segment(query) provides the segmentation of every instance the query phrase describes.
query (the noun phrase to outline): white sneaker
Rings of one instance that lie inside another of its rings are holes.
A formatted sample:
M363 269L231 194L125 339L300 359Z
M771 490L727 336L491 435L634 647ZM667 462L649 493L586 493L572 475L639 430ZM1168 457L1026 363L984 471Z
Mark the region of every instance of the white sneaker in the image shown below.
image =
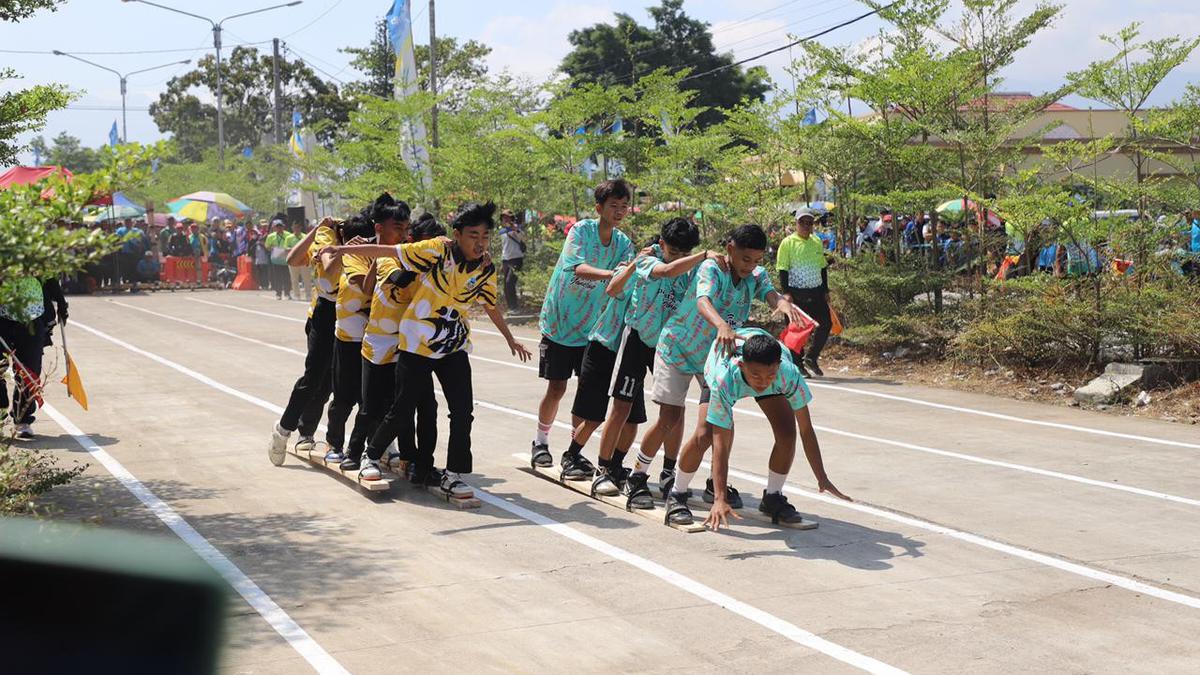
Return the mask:
M280 425L276 424L273 430L268 448L268 455L269 459L273 465L278 466L283 465L286 454L286 447L290 432L282 428Z
M296 442L295 449L298 453L307 453L312 451L315 445L315 440L313 436L300 436Z
M15 424L14 437L18 440L34 440L35 435L29 424Z
M377 460L368 459L364 459L359 472L359 480L374 481L380 480L382 476L380 467Z
M443 474L440 487L443 493L450 498L460 499L464 499L473 497L473 488L461 480L460 474L446 470Z
M615 482L607 469L603 469L598 472L593 480L592 486L592 490L595 495L606 496L615 496L621 493L619 487Z

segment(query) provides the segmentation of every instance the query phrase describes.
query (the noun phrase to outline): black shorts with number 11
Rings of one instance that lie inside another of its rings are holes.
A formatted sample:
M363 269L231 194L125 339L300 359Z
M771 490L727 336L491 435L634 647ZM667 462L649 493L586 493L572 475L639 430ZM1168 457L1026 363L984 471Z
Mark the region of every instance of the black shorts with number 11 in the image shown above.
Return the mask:
M633 403L627 423L640 424L647 421L644 398L644 378L652 367L655 351L643 343L636 330L627 327L623 332L618 352L615 353L600 343L595 341L589 343L584 354L572 414L583 419L601 423L606 419L609 397Z

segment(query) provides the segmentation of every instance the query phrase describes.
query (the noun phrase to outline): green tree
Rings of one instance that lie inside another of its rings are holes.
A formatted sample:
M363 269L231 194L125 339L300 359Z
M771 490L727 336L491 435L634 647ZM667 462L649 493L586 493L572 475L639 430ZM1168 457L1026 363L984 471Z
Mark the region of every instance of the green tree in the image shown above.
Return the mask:
M654 22L654 27L640 25L628 15L617 12L615 25L601 23L571 32L568 39L573 48L564 58L559 67L575 85L598 84L602 86L629 85L660 68L666 68L670 74L688 70L700 77L681 83L684 89L695 92L691 105L704 111L695 119L702 129L722 121L726 112L747 99L762 100L770 85L765 69L756 66L747 70L734 66L732 53L717 53L708 24L690 17L682 11L683 0L663 0L659 6L647 8ZM635 127L633 133L641 133L642 129Z
M104 155L102 151L85 147L79 139L64 131L53 138L49 146L41 135L34 138L30 143L30 148L38 152L42 159L43 164L63 166L75 173L89 173L100 169L104 164Z
M471 90L486 79L488 71L485 59L492 51L490 47L472 39L460 44L456 37L437 37L439 106L444 110L455 111L462 108ZM365 76L363 80L346 84L347 94L390 98L394 96L395 55L388 41L386 22L380 21L375 24L374 38L368 46L341 48L341 52L352 55L351 66ZM418 76L418 86L421 91L429 91L429 45L416 43L414 50Z
M15 140L21 134L39 130L44 127L47 115L54 110L63 108L77 96L61 84L40 85L19 90L8 84L3 84L4 93L0 95L0 165L13 164L21 147ZM63 0L0 0L0 21L15 22L28 17L40 9L56 10ZM0 83L20 79L19 73L12 68L0 68Z
M224 98L224 125L227 156L245 147L259 147L264 138L270 139L274 131L272 57L250 47L238 46L222 64L222 83ZM170 80L157 102L151 104L150 111L160 131L172 134L178 146L179 158L190 161L200 161L205 150L217 147L216 103L203 102L197 90L204 91L206 99L215 97L216 81L215 57L209 55L201 59L195 69ZM284 129L290 128L290 111L299 111L307 123L313 124L318 141L327 145L332 143L346 123L353 104L341 95L337 86L323 80L304 62L280 58L279 69L282 94L280 105Z
M160 212L166 212L166 203L183 195L198 191L225 192L240 200L262 215L277 211L277 200L286 193L286 183L290 174L286 146L260 148L248 159L239 153L227 155L223 172L218 166L216 149L207 150L200 162L163 162L158 170L125 192L138 203L152 201Z

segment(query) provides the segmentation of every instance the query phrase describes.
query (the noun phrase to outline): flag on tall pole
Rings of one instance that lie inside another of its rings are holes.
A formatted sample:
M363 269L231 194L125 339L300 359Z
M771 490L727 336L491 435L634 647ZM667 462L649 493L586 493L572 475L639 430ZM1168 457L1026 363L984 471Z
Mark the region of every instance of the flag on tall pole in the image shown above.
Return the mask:
M110 129L108 137L110 146L115 147L119 144L120 139L116 120L115 119Z
M396 58L394 93L396 100L401 100L416 93L418 89L411 20L411 5L409 0L395 0L386 17L389 41ZM409 169L421 176L422 183L427 191L433 186L429 155L425 144L426 131L423 119L419 114L405 118L401 152Z

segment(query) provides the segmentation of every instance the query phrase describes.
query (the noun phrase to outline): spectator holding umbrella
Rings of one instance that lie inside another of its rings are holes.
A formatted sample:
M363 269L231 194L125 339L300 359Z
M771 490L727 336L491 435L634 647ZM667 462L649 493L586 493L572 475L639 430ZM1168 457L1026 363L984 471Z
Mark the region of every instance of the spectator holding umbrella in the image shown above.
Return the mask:
M810 209L802 208L795 211L796 222L795 232L784 239L779 246L777 261L781 289L785 291L795 306L819 324L810 337L802 357L803 368L809 375L824 376L817 362L830 333L831 323L827 270L828 262L825 256L823 242L813 234L815 215Z

